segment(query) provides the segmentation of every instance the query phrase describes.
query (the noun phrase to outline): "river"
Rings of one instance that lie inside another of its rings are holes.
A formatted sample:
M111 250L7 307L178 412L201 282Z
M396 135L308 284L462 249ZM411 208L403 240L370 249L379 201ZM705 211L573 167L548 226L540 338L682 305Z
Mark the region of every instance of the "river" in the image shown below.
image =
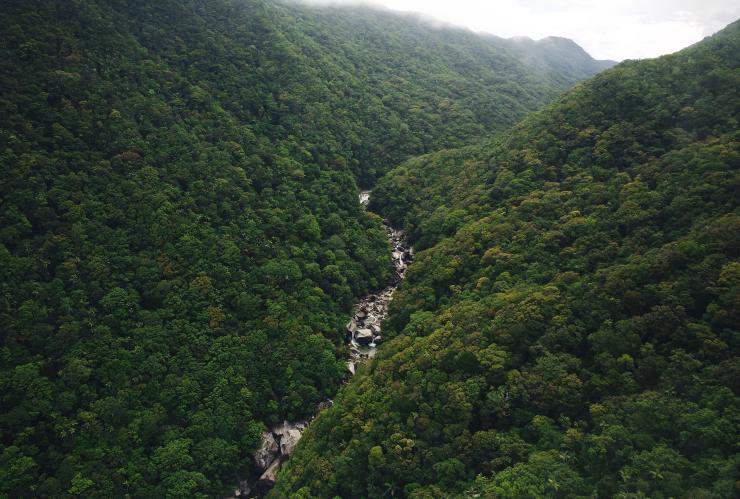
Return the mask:
M388 285L382 290L365 296L354 305L352 315L346 326L349 354L347 364L347 378L355 374L357 365L374 356L377 347L382 341L381 323L387 315L389 304L396 289L413 258L413 251L404 232L391 226L387 219L383 223L391 248L391 256L394 267L394 274ZM276 475L282 465L288 458L303 433L317 413L331 405L332 401L328 399L319 404L315 414L302 420L291 422L286 421L263 432L261 446L253 455L257 471L252 478L240 481L232 497L236 498L261 497L274 485ZM362 206L368 207L371 191L360 191L359 202Z

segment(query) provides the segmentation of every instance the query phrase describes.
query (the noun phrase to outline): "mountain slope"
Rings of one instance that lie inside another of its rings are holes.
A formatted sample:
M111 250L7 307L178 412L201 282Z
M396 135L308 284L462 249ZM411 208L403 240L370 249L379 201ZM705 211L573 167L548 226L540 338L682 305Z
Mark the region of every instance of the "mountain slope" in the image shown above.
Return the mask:
M592 74L614 66L617 62L609 60L594 60L579 46L572 40L560 37L548 37L535 41L524 36L510 39L519 54L519 60L539 73L543 79L550 81L558 81L569 86L568 82L572 81L572 75Z
M335 393L344 377L344 323L353 300L386 282L391 270L386 239L379 219L358 208L356 188L412 154L464 143L490 129L502 129L564 88L563 81L540 81L511 55L469 33L433 29L414 20L364 10L328 11L254 0L180 1L36 1L5 1L0 12L0 388L0 497L199 497L224 495L237 478L249 474L250 456L265 425L312 413L318 401ZM478 99L495 101L496 114L476 114ZM358 22L372 39L365 39L354 29Z
M524 47L510 40L488 36L479 36L467 30L453 27L434 27L430 22L411 14L404 15L363 7L308 8L285 1L285 13L292 29L283 30L287 38L307 56L311 65L321 64L320 74L331 74L337 89L349 98L353 119L340 122L342 126L334 132L351 140L358 174L363 183L371 184L374 178L407 157L439 149L472 143L477 139L508 128L529 112L540 107L565 89L612 64L596 61L572 42L556 54L538 43L531 47ZM321 51L320 57L313 48Z
M739 306L740 302L740 136L737 128L740 109L740 23L734 23L718 34L682 52L654 60L624 63L575 88L551 106L486 144L413 158L382 179L373 194L374 207L408 229L419 251L391 305L390 315L383 328L386 344L310 428L278 480L273 497L452 497L737 497L738 451L734 437L740 428Z
M223 2L197 8L174 2L146 6L131 2L20 2L3 5L2 101L0 242L2 342L0 496L17 497L220 495L246 470L264 424L310 412L318 401L335 391L344 374L342 320L355 295L362 295L389 275L386 241L380 224L357 209L354 175L337 163L345 158L339 153L316 152L316 161L273 121L256 117L270 98L270 76L256 74L247 48L216 19L229 9ZM247 37L265 36L266 14L257 3L236 12ZM240 74L245 81L241 101L225 99L214 87L216 78L226 86ZM262 56L279 57L277 49L266 48Z

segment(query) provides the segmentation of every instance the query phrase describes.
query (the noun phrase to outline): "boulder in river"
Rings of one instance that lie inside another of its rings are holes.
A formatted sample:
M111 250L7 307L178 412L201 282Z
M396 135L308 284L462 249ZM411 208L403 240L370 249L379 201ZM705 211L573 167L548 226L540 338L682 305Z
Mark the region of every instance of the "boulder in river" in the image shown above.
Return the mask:
M234 492L232 498L228 499L239 498L244 498L248 497L251 492L251 488L247 480L240 480L237 487Z
M282 424L273 428L273 432L278 439L280 451L280 457L288 457L300 439L303 431L306 427L306 423L301 421L294 423L284 421Z
M290 429L281 436L280 443L280 450L282 456L288 456L291 454L301 437L302 433L300 430L294 428Z
M355 339L358 343L362 345L366 345L371 343L373 339L373 334L371 329L367 329L363 328L364 329L358 329L355 334Z
M259 478L258 483L259 487L265 489L271 488L275 483L277 474L282 464L280 459L276 459Z
M279 449L279 445L272 432L263 432L262 437L262 446L253 454L255 464L259 470L266 470L270 465L278 457Z

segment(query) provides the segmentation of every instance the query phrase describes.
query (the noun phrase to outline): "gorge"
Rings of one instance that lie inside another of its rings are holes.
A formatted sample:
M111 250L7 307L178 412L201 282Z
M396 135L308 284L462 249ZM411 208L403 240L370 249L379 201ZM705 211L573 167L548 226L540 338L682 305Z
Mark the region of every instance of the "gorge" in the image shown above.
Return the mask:
M555 36L536 41L501 38L368 6L309 6L295 0L5 0L0 7L0 388L0 498L222 498L235 492L276 498L603 497L738 497L738 434L740 407L740 135L740 24L736 23L679 52L650 60L597 61L572 41Z
M374 355L377 347L382 341L381 326L388 313L388 307L395 291L413 258L413 251L403 230L394 228L388 220L384 219L383 224L391 251L390 255L394 270L390 283L380 291L371 293L362 298L353 308L354 312L346 327L348 352L347 371L348 376L354 376L358 366ZM232 497L262 497L274 484L280 467L289 457L302 435L318 412L331 406L333 399L327 398L316 406L316 411L311 417L292 422L285 421L263 432L260 446L253 455L256 471L250 480L241 480ZM366 190L359 193L358 200L361 206L368 207L372 191Z

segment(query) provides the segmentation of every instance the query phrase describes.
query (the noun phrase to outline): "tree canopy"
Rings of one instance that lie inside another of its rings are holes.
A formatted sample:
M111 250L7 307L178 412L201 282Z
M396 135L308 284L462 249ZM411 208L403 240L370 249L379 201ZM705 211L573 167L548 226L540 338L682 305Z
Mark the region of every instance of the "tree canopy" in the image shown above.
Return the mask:
M8 0L0 8L0 280L0 497L219 497L250 471L250 456L267 424L311 414L319 401L335 393L344 378L344 324L353 300L386 283L392 270L381 220L358 206L356 190L411 155L469 143L492 129L503 129L604 65L573 47L562 54L540 44L523 46L454 29L436 29L417 19L363 9L317 9L260 0L175 1L101 0Z
M382 332L386 340L370 363L344 388L332 407L316 419L278 479L272 497L513 497L725 498L738 496L740 385L739 335L740 285L740 131L740 22L680 53L653 60L625 62L585 82L503 134L476 145L413 158L383 177L373 193L372 206L409 231L418 253L395 297Z

